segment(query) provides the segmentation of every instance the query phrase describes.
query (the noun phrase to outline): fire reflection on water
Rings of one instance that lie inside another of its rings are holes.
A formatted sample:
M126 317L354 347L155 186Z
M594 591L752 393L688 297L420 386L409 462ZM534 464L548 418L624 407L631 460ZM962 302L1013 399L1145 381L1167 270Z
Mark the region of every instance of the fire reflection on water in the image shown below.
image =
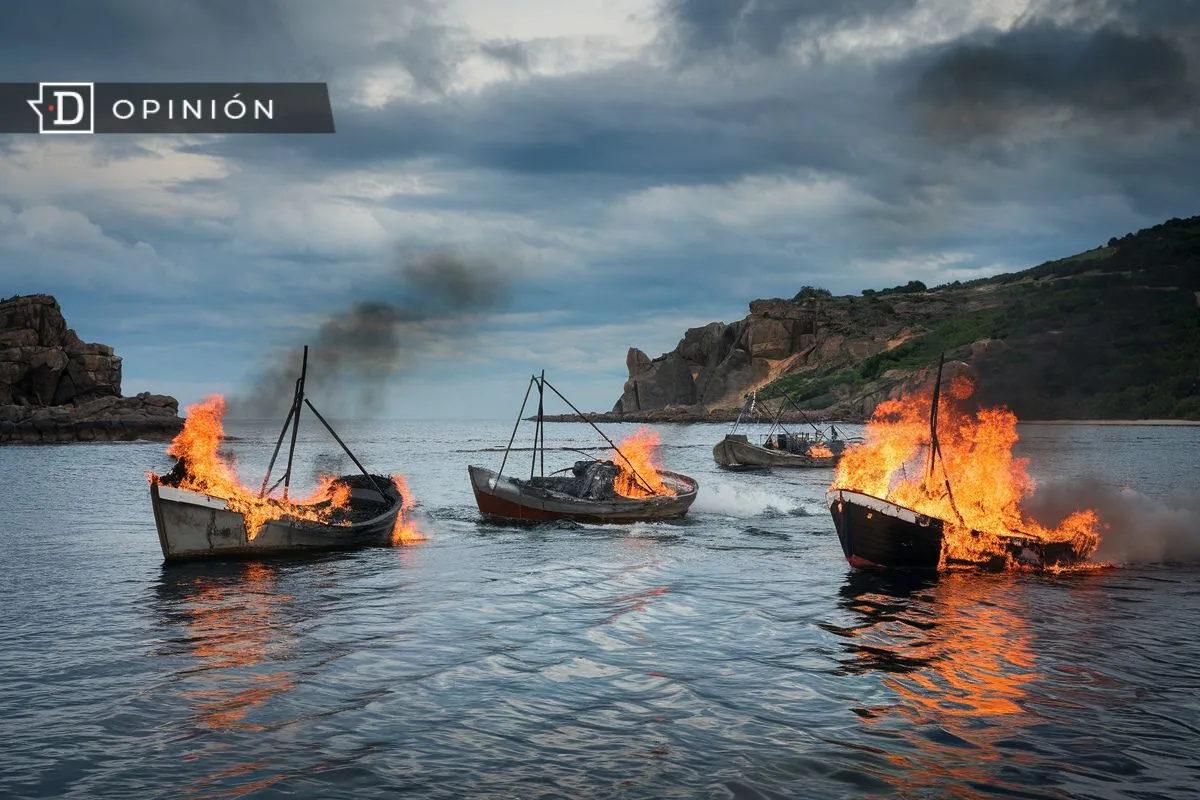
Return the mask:
M230 765L229 755L242 735L260 733L268 727L261 719L269 701L294 688L299 681L293 671L269 668L285 660L290 637L285 626L280 625L279 615L293 598L276 592L276 569L267 563L247 562L218 572L213 570L164 582L164 590L170 594L172 622L182 623L184 647L179 650L195 659L193 664L177 672L185 688L179 693L190 705L196 746L183 758L195 762L214 755L222 762L220 768L180 789L183 795L192 798L238 797L271 785L289 777L271 770L269 762L252 760Z
M990 786L989 793L1006 784L1002 775L1035 768L1036 760L1019 745L1024 731L1040 722L1026 702L1035 699L1033 685L1041 676L1032 648L1028 621L1031 609L1021 607L1013 592L997 593L996 581L1013 582L1015 577L953 574L927 579L853 573L842 590L841 605L857 618L849 627L823 626L845 640L841 671L852 674L878 674L887 701L854 709L870 738L877 738L889 765L873 773L905 796L935 789L963 799L991 796L975 787ZM1009 788L1029 790L1015 784Z
M271 650L279 645L279 630L272 625L272 609L293 599L274 593L274 573L271 567L258 563L248 563L238 585L222 585L200 581L195 595L186 610L189 617L188 631L193 653L200 661L190 679L199 686L183 693L192 701L198 721L211 728L261 731L263 725L245 722L247 715L272 697L296 686L295 676L286 671L236 673L240 669L254 667L268 661Z

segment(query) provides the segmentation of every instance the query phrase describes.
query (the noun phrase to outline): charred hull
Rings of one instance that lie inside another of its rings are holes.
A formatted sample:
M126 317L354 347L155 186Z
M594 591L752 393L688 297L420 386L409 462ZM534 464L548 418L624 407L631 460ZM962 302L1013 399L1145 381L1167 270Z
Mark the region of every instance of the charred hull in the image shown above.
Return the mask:
M150 491L153 511L164 559L168 563L207 558L235 558L345 550L390 545L395 523L405 500L388 478L374 475L372 482L362 475L347 475L336 480L350 487L351 493L348 508L330 512L329 522L314 522L284 515L266 522L253 538L248 538L245 516L231 507L226 499L170 485L158 480L151 482Z
M851 566L858 568L936 570L944 568L969 567L984 569L1003 569L1010 563L1035 568L1058 568L1076 565L1086 560L1088 554L1079 552L1071 542L1047 542L1028 536L1013 535L996 537L1000 550L977 560L943 558L944 521L870 495L845 489L834 489L827 492L827 500L843 552ZM983 536L979 532L971 531L971 536Z
M473 465L468 467L473 490L480 513L491 521L533 523L563 520L587 523L633 523L641 521L671 520L683 517L695 500L699 484L690 477L664 470L657 471L659 476L676 495L634 499L611 494L611 481L607 492L597 492L591 476L575 476L583 480L552 478L525 480L499 475L494 471Z

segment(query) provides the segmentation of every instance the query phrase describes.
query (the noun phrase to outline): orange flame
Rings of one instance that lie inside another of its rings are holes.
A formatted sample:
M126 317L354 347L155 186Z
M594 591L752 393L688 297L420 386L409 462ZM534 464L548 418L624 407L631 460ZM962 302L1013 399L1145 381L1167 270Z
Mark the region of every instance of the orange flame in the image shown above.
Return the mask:
M167 454L181 460L186 468L186 473L176 486L180 488L203 493L226 500L229 509L243 515L248 541L254 539L268 521L285 517L310 521L328 523L334 512L348 507L351 491L345 484L334 484L335 478L331 476L320 476L318 486L312 494L299 500L281 500L269 496L260 498L257 492L241 484L233 466L224 459L219 451L224 438L222 420L227 406L221 395L212 395L188 408L184 428L172 441ZM161 477L151 472L147 475L151 483L161 481Z
M675 496L675 492L665 485L659 473L660 465L657 452L659 441L658 435L646 427L641 427L617 446L620 452L611 452L610 458L618 468L618 474L614 482L614 489L618 495L628 498L639 499L660 496Z
M426 537L420 532L414 521L408 518L408 513L414 505L414 501L403 476L396 474L392 476L392 482L403 498L401 510L397 516L392 533L391 540L392 546L397 546L425 541Z
M866 428L864 445L848 448L839 461L832 489L846 489L865 493L944 521L942 562L952 559L976 562L1006 553L999 540L1003 536L1018 536L1050 542L1071 542L1075 551L1086 557L1098 548L1100 520L1093 510L1076 511L1051 530L1032 520L1021 510L1021 501L1036 488L1026 469L1028 459L1015 458L1011 449L1018 439L1015 415L1003 408L982 409L972 415L954 403L971 397L975 386L966 376L957 376L949 388L950 399L939 403L938 436L941 458L931 477L928 470L930 392L879 404Z
M806 451L806 456L813 458L832 458L835 454L825 445L820 443L812 446Z

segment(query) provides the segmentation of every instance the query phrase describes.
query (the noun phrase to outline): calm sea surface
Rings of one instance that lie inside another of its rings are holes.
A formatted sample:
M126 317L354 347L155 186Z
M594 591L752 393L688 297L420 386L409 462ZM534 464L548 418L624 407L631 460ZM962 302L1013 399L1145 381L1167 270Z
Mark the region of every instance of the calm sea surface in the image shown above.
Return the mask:
M478 522L465 465L498 466L512 422L341 424L338 429L370 468L407 474L430 540L417 546L287 561L163 567L143 472L170 468L162 443L0 448L0 797L520 797L721 797L1190 798L1200 796L1200 519L1200 428L1023 426L1020 447L1038 478L1055 478L1067 498L1104 497L1118 520L1105 552L1152 562L1064 576L955 574L935 580L896 579L850 571L822 501L832 470L734 474L717 471L710 450L726 426L660 425L665 466L697 476L702 491L685 523L625 527L563 525L515 531ZM257 485L278 428L229 425L244 479ZM298 452L306 485L316 469L353 471L308 416ZM549 425L550 445L593 446L597 441L584 425ZM568 465L575 455L551 451L546 469Z

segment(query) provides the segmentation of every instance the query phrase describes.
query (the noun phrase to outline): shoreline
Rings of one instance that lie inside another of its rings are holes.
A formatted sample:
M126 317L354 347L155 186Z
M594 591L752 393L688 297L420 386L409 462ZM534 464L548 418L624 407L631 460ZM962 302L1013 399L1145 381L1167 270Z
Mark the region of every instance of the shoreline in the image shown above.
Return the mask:
M572 414L544 415L543 421L549 423L564 423L589 421L594 423L677 424L725 424L735 421L737 414L714 413L708 416L659 411L620 415L609 412L590 412L584 414L584 419ZM1064 419L1032 420L1018 419L1018 425L1126 426L1155 427L1185 427L1200 426L1200 420L1172 419ZM869 420L824 418L818 411L809 416L814 423L849 425L865 425ZM795 424L799 422L785 414L784 423ZM524 421L535 421L537 417L529 416Z
M1076 420L1066 419L1068 420L1019 420L1017 424L1050 425L1084 425L1107 426L1200 426L1200 420L1151 419L1137 420L1120 420L1098 419Z

